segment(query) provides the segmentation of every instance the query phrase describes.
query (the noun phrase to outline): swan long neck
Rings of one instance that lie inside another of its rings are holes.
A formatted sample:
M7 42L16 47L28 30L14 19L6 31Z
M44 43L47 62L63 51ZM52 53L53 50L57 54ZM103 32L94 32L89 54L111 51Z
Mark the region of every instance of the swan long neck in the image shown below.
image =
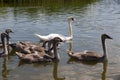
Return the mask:
M7 33L8 37L6 37L7 41L7 45L9 45L9 33Z
M57 52L57 43L55 41L53 44L54 55L54 59L59 61L60 59L60 57L58 53Z
M6 39L4 37L2 40L3 47L3 51L5 55L8 55L7 44Z
M103 58L106 59L107 59L106 47L105 42L105 40L102 36L101 40L102 38L102 42L103 54Z
M73 38L72 28L71 21L69 19L68 22L69 34L70 37Z

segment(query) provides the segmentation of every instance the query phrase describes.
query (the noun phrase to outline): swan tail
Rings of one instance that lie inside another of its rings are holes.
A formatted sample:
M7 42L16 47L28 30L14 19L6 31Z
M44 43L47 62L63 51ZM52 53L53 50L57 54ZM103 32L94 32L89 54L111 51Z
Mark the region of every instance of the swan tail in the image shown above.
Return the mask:
M39 40L47 41L48 39L48 37L47 36L43 36L38 34L34 34L39 38L41 39Z
M42 38L42 36L38 34L35 34L37 37Z

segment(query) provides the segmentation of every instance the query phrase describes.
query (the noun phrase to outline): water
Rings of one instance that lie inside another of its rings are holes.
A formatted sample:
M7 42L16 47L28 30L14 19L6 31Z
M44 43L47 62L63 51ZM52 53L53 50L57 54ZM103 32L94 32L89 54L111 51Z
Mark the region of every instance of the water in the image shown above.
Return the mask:
M106 33L112 37L113 37L113 40L107 40L106 43L108 55L108 63L89 64L73 62L69 62L69 57L66 53L66 50L70 48L68 43L63 44L58 51L60 53L61 59L59 63L49 64L25 64L21 62L20 61L18 57L13 53L15 52L11 52L12 54L7 58L0 58L0 64L1 62L0 69L0 80L14 80L12 79L19 80L72 80L120 80L120 67L119 69L120 63L120 29L120 5L120 1L118 0L73 0L36 0L32 1L32 0L27 1L23 0L17 1L13 0L9 1L5 1L1 0L0 5L0 32L2 32L7 28L11 28L14 32L15 33L9 35L11 35L11 40L12 42L23 41L29 41L37 43L39 43L39 39L33 34L36 33L46 35L50 33L57 33L62 34L68 36L68 28L67 19L70 15L71 16L75 17L76 19L77 20L72 23L73 29L73 36L74 36L72 44L72 50L75 51L93 50L102 54L102 50L100 38L101 34Z

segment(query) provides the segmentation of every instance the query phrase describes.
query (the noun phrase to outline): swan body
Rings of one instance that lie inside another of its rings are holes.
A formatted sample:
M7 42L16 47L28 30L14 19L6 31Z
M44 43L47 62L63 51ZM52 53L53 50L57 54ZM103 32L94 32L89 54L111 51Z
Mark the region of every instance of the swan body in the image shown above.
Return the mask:
M40 38L41 41L48 41L56 37L59 37L62 41L66 42L64 41L68 41L72 40L73 36L72 32L72 28L71 21L74 21L74 19L75 18L71 17L69 19L68 17L68 22L69 32L69 36L67 37L68 36L64 36L60 34L52 33L45 36L37 34L34 34L39 38Z
M29 62L52 62L50 61L57 60L57 62L60 58L56 51L56 47L57 45L56 44L61 41L61 39L56 37L57 38L52 39L53 41L53 47L54 53L54 57L52 57L44 52L41 52L37 50L33 49L33 51L29 51L32 53L30 54L25 54L20 52L16 52L16 54L21 60Z
M38 50L36 51L43 52L44 53L46 49L42 47L41 46L31 42L16 42L18 43L14 43L10 44L11 47L17 51L25 54L31 54L33 52L31 51L35 52L32 50Z
M3 48L3 52L1 54L0 52L0 57L3 57L8 55L7 42L8 35L5 33L1 33L1 40Z
M48 59L51 59L51 56L47 54L46 55L45 48L42 47L34 43L28 42L18 42L15 44L11 44L10 46L16 50L16 55L22 60L28 62L36 62L47 61L51 61Z
M58 37L62 39L62 41L65 41L63 42L67 41L72 40L73 37L68 37L58 34L52 33L46 36L43 36L38 34L34 34L41 39L43 41L48 41L56 37Z
M101 36L103 51L103 55L102 56L98 55L98 53L91 51L78 52L74 52L68 51L68 55L73 58L80 61L96 61L101 62L105 60L107 60L107 56L105 44L105 39L113 39L111 37L106 34L102 34Z

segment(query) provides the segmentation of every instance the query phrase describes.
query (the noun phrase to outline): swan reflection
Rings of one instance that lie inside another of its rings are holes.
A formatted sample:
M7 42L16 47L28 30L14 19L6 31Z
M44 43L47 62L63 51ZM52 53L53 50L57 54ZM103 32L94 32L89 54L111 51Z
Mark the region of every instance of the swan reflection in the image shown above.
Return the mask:
M54 80L65 80L65 78L63 76L62 78L58 77L58 66L59 62L55 62L54 64L53 71L53 76Z
M8 77L6 76L9 74L10 70L7 69L7 65L8 57L4 57L3 59L4 59L2 66L2 78L3 80L7 80Z

